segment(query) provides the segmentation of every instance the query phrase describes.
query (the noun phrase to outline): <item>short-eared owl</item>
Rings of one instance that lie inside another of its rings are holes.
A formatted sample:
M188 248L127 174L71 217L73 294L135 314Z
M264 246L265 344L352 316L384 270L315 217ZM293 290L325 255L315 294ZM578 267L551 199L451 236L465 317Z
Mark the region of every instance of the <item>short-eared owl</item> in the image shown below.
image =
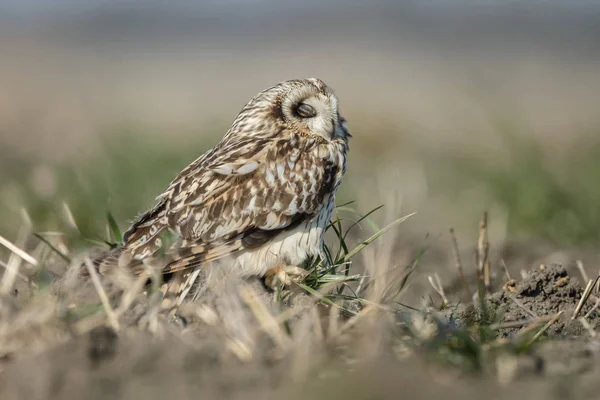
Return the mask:
M142 215L125 233L122 248L100 262L100 271L106 273L112 268L138 268L146 260L161 257L164 273L190 271L208 263L227 262L242 276L267 276L267 282L275 277L286 280L285 271L292 272L307 258L322 253L324 233L334 207L334 197L345 170L349 135L344 120L338 112L338 101L332 90L319 79L287 80L260 92L243 108L220 143L183 169L159 197L154 208ZM165 234L171 238L167 244Z

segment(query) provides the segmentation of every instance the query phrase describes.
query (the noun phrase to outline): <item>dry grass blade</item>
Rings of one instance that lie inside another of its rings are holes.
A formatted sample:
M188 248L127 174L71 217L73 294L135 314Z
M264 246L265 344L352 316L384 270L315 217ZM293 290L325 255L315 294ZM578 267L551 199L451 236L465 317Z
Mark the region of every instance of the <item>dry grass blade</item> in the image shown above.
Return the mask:
M364 284L367 278L366 276L362 276L359 282L355 291L356 296L359 297L361 292L364 287Z
M509 272L508 268L503 258L500 262L506 277L507 281L509 281L511 280L511 276Z
M354 326L359 322L363 320L366 315L370 314L378 308L372 305L367 305L357 314L351 318L339 329L338 334L342 334L350 329Z
M14 252L11 256L4 272L0 286L0 294L5 295L9 294L12 290L17 277L19 275L19 271L22 260L21 258L14 256Z
M487 293L489 292L490 286L490 272L489 249L488 232L487 234L488 222L488 213L484 211L479 227L479 233L476 256L477 260L478 276L483 282Z
M0 244L4 246L25 261L30 264L34 266L38 266L39 264L37 260L33 257L0 235Z
M576 265L579 271L582 276L583 280L583 282L587 282L590 280L586 272L582 262L581 260L577 260L576 263Z
M119 306L116 311L117 317L121 316L124 312L128 310L131 305L138 294L142 292L149 277L147 273L143 272L140 275L130 287L122 296Z
M14 286L14 284L19 274L19 270L23 259L22 255L14 251L10 256L0 283L0 293L5 295L11 292ZM23 211L23 218L24 222L18 233L15 248L24 247L31 230L31 222L28 215ZM34 258L27 254L28 257Z
M329 309L328 320L328 327L327 332L330 337L334 337L338 335L340 327L339 328L340 316L340 308L338 307L332 307Z
M492 342L484 345L484 348L487 349L497 348L502 346L509 342L521 339L541 325L542 323L546 323L554 318L554 316L542 316L544 317L539 317L526 321L513 321L509 322L490 325L490 329L496 330L497 329L503 329L521 326L525 326L520 330L518 331L512 339L508 338L498 338Z
M243 342L238 339L229 339L226 345L227 349L236 356L240 360L246 362L252 360L254 354L251 348Z
M114 330L118 332L120 328L117 316L114 311L110 303L107 295L101 283L97 271L88 256L85 261L85 265L87 269L93 284L102 303L105 309L109 322Z
M520 270L521 280L526 280L528 276L527 272L523 269Z
M564 312L565 311L559 311L528 341L527 344L529 346L535 342L549 327L559 319Z
M258 297L254 291L247 285L243 285L240 289L240 294L242 298L248 306L261 326L264 332L268 334L274 341L280 349L285 349L289 346L290 340L285 334L281 326L262 301Z
M442 299L443 303L443 307L444 306L450 303L449 302L447 298L443 289L443 284L442 286L441 281L438 274L437 273L433 275L435 276L434 277L430 276L428 276L428 280L431 285L435 291L439 294Z
M529 309L520 301L513 295L508 295L508 296L517 306L523 310L528 314L534 318L539 318L539 316Z
M536 329L539 325L543 323L547 323L548 321L552 320L553 316L544 316L542 317L536 318L530 322L532 323L517 332L516 337L521 338L525 336L527 334Z
M532 324L543 322L547 320L549 318L539 318L537 319L533 319L514 321L505 322L503 323L493 324L489 326L489 329L494 330L513 328L520 327Z
M586 288L579 302L571 319L573 320L577 318L579 315L583 307L589 298L592 292L592 290L599 281L600 280L600 276L599 276L593 281L588 281Z
M63 201L62 205L64 216L64 218L68 226L69 226L73 229L78 232L80 231L70 207L67 203Z
M29 284L31 284L32 283L28 277L24 275L20 272L19 273L18 271L17 276L25 282ZM8 264L0 260L0 267L6 269L8 268ZM37 286L36 284L35 286Z
M453 253L454 258L455 262L455 267L457 268L461 282L466 293L468 299L472 299L473 295L470 289L468 282L464 273L463 267L461 262L460 257L456 236L453 228L450 228L449 232L451 237Z
M583 318L588 319L595 310L597 310L600 305L600 299L599 297L596 301L596 302L592 308L585 314Z

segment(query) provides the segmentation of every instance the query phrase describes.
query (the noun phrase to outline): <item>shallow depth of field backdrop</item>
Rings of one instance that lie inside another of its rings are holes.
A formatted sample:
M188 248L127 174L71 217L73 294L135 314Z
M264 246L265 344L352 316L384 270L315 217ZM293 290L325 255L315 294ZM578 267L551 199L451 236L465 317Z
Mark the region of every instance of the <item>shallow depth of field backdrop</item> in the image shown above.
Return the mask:
M356 207L363 212L385 203L379 222L415 211L419 214L403 225L394 242L402 254L402 243L422 243L448 249L447 229L455 227L461 248L470 261L479 218L484 210L490 211L490 238L496 250L513 242L524 243L531 262L550 251L587 248L577 256L595 264L600 227L600 117L597 110L600 93L600 7L584 2L513 2L509 5L465 1L287 2L271 1L175 2L52 1L1 1L0 7L0 233L13 239L22 221L21 209L25 207L37 231L60 229L66 202L81 229L91 235L103 231L106 210L111 210L121 227L150 204L180 169L218 141L243 105L257 92L284 79L318 76L336 90L353 136L348 172L338 200L356 200Z
M258 91L284 79L315 76L323 79L336 90L353 135L349 171L340 196L346 200L355 199L362 210L385 202L390 214L420 212L402 231L402 235L446 232L452 224L461 236L485 208L491 212L493 240L502 242L507 235L548 240L567 245L597 243L600 235L600 167L600 130L597 101L600 93L599 7L582 1L511 2L506 6L487 1L325 2L232 1L214 2L6 1L0 2L0 177L2 234L15 234L19 208L25 204L37 223L53 226L51 214L66 200L79 218L102 223L107 206L122 224L149 205L176 172L218 140L245 102Z
M0 8L0 233L13 238L21 222L20 208L26 207L37 231L57 229L57 217L66 201L83 231L98 232L109 208L121 225L146 208L180 169L218 141L243 105L260 90L280 81L297 77L320 77L336 90L353 135L348 172L339 200L354 200L362 212L385 203L385 219L415 211L419 213L399 230L399 243L425 238L445 248L449 225L456 228L461 248L475 240L478 219L484 210L490 211L490 237L496 246L515 240L526 241L528 249L549 243L554 250L596 246L600 237L600 122L597 105L600 94L600 7L584 2L512 2L506 6L487 1L325 2L232 1L214 2L2 1Z
M0 0L0 236L19 242L19 229L31 222L33 232L63 231L74 223L87 238L105 237L106 214L111 213L122 230L134 216L150 207L175 174L218 141L245 103L257 92L283 80L302 77L320 77L336 91L352 135L348 172L339 192L338 203L351 202L363 214L383 204L370 223L353 232L355 241L372 235L372 230L411 212L417 213L361 254L363 264L401 270L424 247L428 248L411 280L406 302L416 307L438 300L426 278L437 271L450 292L459 291L448 229L453 226L468 277L474 276L474 249L482 212L489 211L489 236L496 287L504 282L501 259L517 279L520 271L551 261L567 264L573 273L575 260L581 260L592 277L599 269L600 243L600 6L590 1L383 1L329 0L325 1L229 0L204 2L168 1ZM570 290L570 300L581 297L555 268L559 283L556 303L564 307L562 293ZM50 353L48 364L38 370L53 372L56 358ZM2 247L0 260L7 260L11 253Z

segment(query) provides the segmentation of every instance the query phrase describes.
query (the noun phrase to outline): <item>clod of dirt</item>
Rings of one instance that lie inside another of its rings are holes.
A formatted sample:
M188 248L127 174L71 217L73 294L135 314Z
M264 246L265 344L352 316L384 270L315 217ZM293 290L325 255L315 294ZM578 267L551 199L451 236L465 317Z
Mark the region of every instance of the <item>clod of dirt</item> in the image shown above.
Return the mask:
M510 290L503 290L493 294L488 299L491 307L497 311L504 308L503 322L526 320L531 320L536 318L555 315L562 310L563 314L557 322L551 325L547 332L547 336L573 337L585 334L585 330L580 322L571 318L583 294L584 289L576 278L569 277L566 268L561 265L543 265L530 271L525 280L514 286L514 293ZM580 314L582 316L593 307L593 301L588 299ZM600 314L594 310L588 319L592 324L599 319ZM510 335L521 328L503 329L501 335Z
M588 334L580 321L571 318L583 294L584 290L578 279L569 276L565 267L561 265L542 265L529 271L527 277L522 281L518 282L513 280L499 291L490 295L486 300L491 314L495 321L502 323L525 321L531 321L543 317L551 317L562 311L561 317L549 327L545 334L550 337L561 338L582 336ZM458 325L467 326L480 322L481 317L479 309L472 306L458 308L454 313L454 317ZM509 337L530 323L524 323L524 325L502 329L499 332L502 337ZM600 322L600 312L596 309L587 317L587 321L593 326ZM579 315L583 316L594 307L593 295L583 307Z

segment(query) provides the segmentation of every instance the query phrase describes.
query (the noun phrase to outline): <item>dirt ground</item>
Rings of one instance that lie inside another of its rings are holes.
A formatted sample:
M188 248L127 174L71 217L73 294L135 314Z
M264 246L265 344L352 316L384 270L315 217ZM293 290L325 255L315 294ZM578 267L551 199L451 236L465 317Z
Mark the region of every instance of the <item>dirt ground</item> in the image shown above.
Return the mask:
M85 328L53 313L43 316L51 298L19 306L18 297L2 299L3 319L12 321L10 326L2 325L3 351L0 399L91 399L240 398L341 399L424 398L464 399L487 397L491 399L596 399L600 390L600 342L593 331L600 319L600 313L593 308L597 301L595 289L579 313L587 322L587 326L572 316L584 292L579 277L569 275L562 265L541 265L530 270L524 279L512 281L487 297L488 309L497 324L498 336L493 343L509 343L525 330L545 324L549 318L563 312L528 350L483 357L484 367L473 373L432 361L426 340L415 346L398 346L415 341L403 341L403 321L417 327L416 312L382 312L354 320L333 312L326 306L313 307L308 295L297 294L283 306L277 306L258 281L242 286L251 291L235 290L235 284L228 283L218 289L219 295L209 294L211 301L200 301L198 307L182 308L179 319L169 322L153 316L152 301L134 303L130 311L122 315L119 333L103 322ZM472 304L458 305L439 313L446 330L467 329L481 320L481 309ZM285 312L296 309L289 321L290 336L282 336L269 323L270 319L252 318L265 310ZM77 281L77 291L70 296L94 295L91 283ZM259 301L243 303L244 294L253 293ZM257 313L252 304L267 304L267 308ZM36 323L25 317L28 312L36 315ZM58 292L70 284L64 281ZM104 281L108 294L111 285Z

